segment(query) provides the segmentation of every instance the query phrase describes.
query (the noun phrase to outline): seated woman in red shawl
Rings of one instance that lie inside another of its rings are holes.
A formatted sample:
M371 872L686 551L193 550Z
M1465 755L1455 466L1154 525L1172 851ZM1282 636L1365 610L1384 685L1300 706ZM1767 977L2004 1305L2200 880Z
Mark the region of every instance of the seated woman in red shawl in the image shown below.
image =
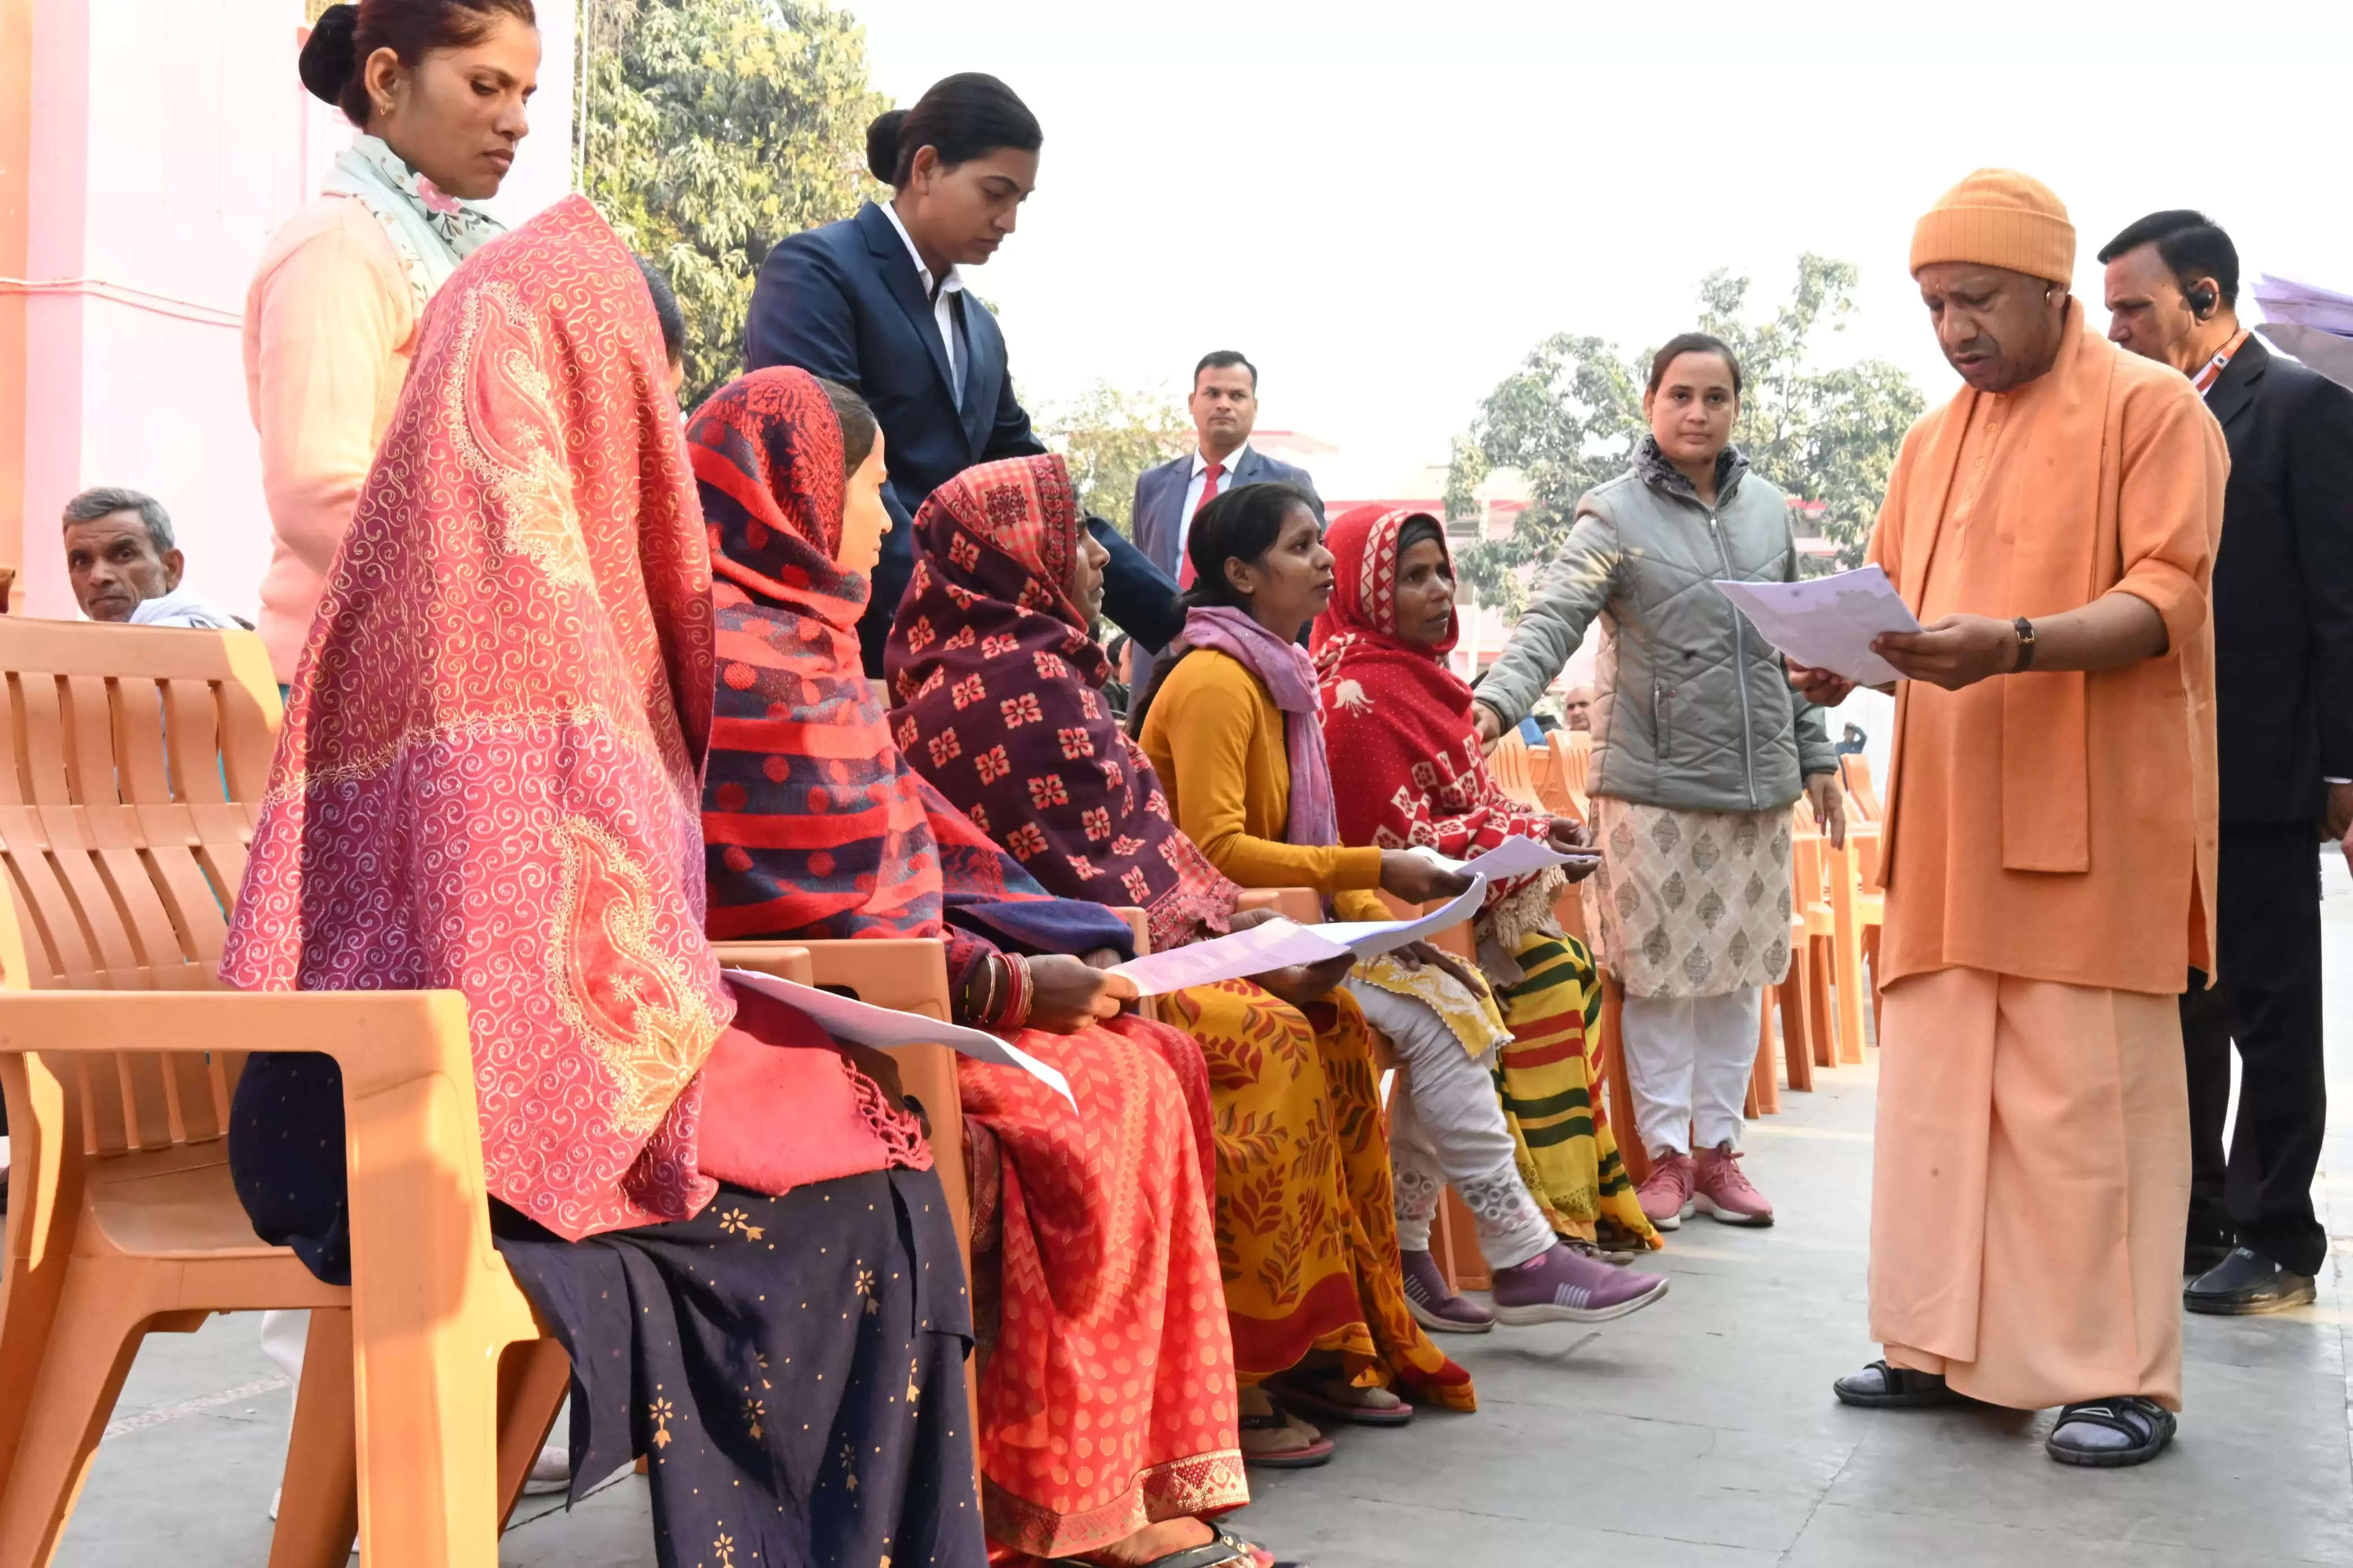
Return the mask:
M1472 718L1472 690L1444 662L1456 639L1455 576L1441 525L1429 514L1366 506L1335 519L1324 542L1335 559L1333 596L1313 628L1323 731L1334 775L1347 782L1335 793L1339 841L1390 850L1426 846L1451 858L1466 859L1522 836L1570 853L1590 849L1584 826L1512 801L1489 772ZM1599 1097L1589 1023L1599 1001L1590 953L1555 921L1554 902L1593 868L1590 861L1494 882L1473 928L1482 970L1490 978L1512 1038L1497 1050L1494 1069L1523 1179L1556 1233L1579 1243L1653 1249L1661 1245L1625 1172ZM1401 1168L1427 1158L1400 1141L1401 1121L1392 1124L1392 1155Z
M571 1357L575 1492L646 1458L659 1565L921 1563L982 1568L962 1369L971 1321L946 1204L914 1117L799 1013L726 986L705 936L698 791L714 678L710 567L652 301L628 252L577 195L471 256L426 309L417 354L303 651L220 970L233 986L275 990L456 989L466 995L486 1184L498 1249ZM295 1049L253 1054L237 1087L228 1144L232 1174L257 1232L340 1284L353 1270L340 1070L331 1058Z
M1067 1075L1077 1111L1019 1069L960 1060L960 1095L975 1146L977 1242L995 1255L996 1323L980 1383L980 1446L987 1533L999 1552L1197 1568L1247 1560L1246 1549L1202 1521L1249 1500L1235 1426L1237 1394L1209 1208L1212 1178L1208 1083L1200 1050L1181 1032L1120 1012L1133 988L1094 966L1133 954L1130 927L1103 904L1054 899L919 778L891 742L881 705L860 668L857 626L886 516L879 500L885 454L872 415L852 393L781 367L753 373L720 391L692 419L687 438L716 558L719 672L702 816L714 938L934 937L944 940L957 1019L1001 1032Z
M915 521L915 570L887 651L899 747L951 803L1051 892L1144 907L1156 951L1228 931L1240 893L1176 826L1158 781L1101 695L1110 661L1092 637L1104 554L1084 531L1062 459L1050 456L976 466L935 491ZM1399 1425L1414 1412L1388 1385L1459 1410L1476 1405L1468 1374L1434 1348L1404 1296L1370 1038L1360 1008L1334 988L1345 962L1310 976L1279 975L1193 988L1165 999L1167 1016L1198 1042L1208 1060L1216 1125L1217 1237L1238 1372L1245 1389L1241 1437L1251 1464L1324 1463L1331 1446L1299 1412L1373 1425ZM1293 1411L1277 1414L1271 1391Z

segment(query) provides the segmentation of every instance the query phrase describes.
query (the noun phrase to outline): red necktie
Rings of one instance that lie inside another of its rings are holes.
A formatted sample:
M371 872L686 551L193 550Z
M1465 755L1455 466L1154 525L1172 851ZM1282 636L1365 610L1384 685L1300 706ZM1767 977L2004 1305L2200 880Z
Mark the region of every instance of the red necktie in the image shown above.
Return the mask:
M1221 461L1212 461L1207 466L1205 481L1199 500L1195 508L1195 515L1218 495L1219 479L1224 470ZM1179 590L1189 589L1194 581L1195 571L1189 552L1189 518L1186 542L1187 546L1179 563Z

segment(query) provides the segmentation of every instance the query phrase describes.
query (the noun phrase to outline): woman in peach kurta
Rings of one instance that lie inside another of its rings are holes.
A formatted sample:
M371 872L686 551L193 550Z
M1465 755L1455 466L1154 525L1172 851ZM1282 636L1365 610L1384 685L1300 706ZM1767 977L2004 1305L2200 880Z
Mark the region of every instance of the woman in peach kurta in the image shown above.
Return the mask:
M1915 426L1894 468L1872 551L1928 630L1881 644L1907 679L1899 697L1886 837L1887 898L1879 979L1884 987L1871 1264L1871 1324L1886 1359L1839 1383L1840 1398L1859 1405L1934 1404L1957 1394L2019 1408L2066 1405L2047 1447L2068 1464L2134 1464L2163 1449L2180 1402L2179 1261L2188 1193L2186 1102L2176 1003L2184 973L2211 952L2215 787L2207 592L2227 466L2220 431L2186 380L2091 333L2063 284L2073 242L2055 196L2020 175L1981 171L1921 224L1914 266L1949 354L1972 384ZM1980 213L2005 207L2012 225L1979 233Z
M527 126L523 104L533 85L540 52L531 0L448 0L393 6L372 3L332 6L319 17L301 54L301 77L312 95L341 107L359 133L336 161L321 196L291 216L269 240L248 289L243 332L249 408L260 440L263 489L272 529L271 560L259 589L259 626L280 685L290 683L341 542L407 374L425 304L463 258L502 229L470 202L494 195ZM368 68L378 49L391 50L398 67Z

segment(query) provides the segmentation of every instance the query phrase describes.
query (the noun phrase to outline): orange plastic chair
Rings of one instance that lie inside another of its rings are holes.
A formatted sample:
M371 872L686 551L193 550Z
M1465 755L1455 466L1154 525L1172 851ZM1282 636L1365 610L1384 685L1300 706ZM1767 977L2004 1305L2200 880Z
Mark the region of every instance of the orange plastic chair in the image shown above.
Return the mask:
M1883 820L1882 804L1874 787L1870 763L1862 753L1852 753L1839 759L1843 787L1851 801L1858 808L1862 821L1876 825Z
M1515 729L1506 732L1486 759L1491 772L1504 793L1516 802L1530 808L1542 809L1543 804L1535 785L1529 746Z
M1528 762L1531 786L1539 800L1546 800L1558 789L1559 778L1557 757L1550 744L1548 734L1546 745L1530 749Z
M1833 917L1833 960L1841 1062L1859 1063L1863 1059L1863 1024L1865 932L1869 929L1873 940L1867 945L1875 954L1878 899L1873 898L1873 910L1868 914L1862 882L1860 837L1867 832L1876 841L1877 828L1859 826L1850 829L1844 846L1834 849L1825 847L1829 900Z
M1266 909L1299 924L1317 924L1323 921L1322 897L1315 889L1303 887L1283 888L1244 889L1238 901L1238 909L1247 910Z
M1549 748L1556 757L1560 784L1572 809L1561 813L1584 821L1590 821L1588 788L1592 743L1590 731L1556 731L1548 737Z
M343 1563L355 1534L376 1563L495 1568L497 1532L548 1429L514 1417L569 1372L491 1243L464 999L455 993L238 994L216 988L213 976L269 761L279 700L265 651L251 634L12 620L0 623L0 689L9 754L0 772L0 854L10 874L0 924L0 1076L14 1134L5 1298L0 1298L0 1565L30 1568L50 1561L132 1360L148 1332L195 1331L212 1311L310 1308L309 1342L271 1568L328 1568ZM297 1042L336 1058L344 1076L354 1287L332 1289L254 1235L228 1180L224 1131L244 1052L258 1041Z
M1824 837L1814 828L1802 801L1795 809L1799 816L1792 838L1791 869L1793 880L1792 963L1804 976L1806 1014L1814 1064L1822 1067L1839 1066L1842 1056L1834 1010L1834 974L1835 916L1828 899L1824 866L1828 847Z
M1607 968L1599 971L1603 997L1599 1024L1598 1053L1600 1057L1610 1121L1617 1134L1620 1156L1632 1184L1639 1187L1651 1173L1647 1148L1637 1125L1627 1072L1622 1029L1623 986Z
M1813 1087L1812 1070L1815 1065L1814 1033L1808 1004L1807 921L1803 910L1793 910L1790 921L1790 961L1783 980L1764 997L1765 1027L1769 1031L1778 1014L1780 1056L1787 1086L1791 1091L1810 1091Z

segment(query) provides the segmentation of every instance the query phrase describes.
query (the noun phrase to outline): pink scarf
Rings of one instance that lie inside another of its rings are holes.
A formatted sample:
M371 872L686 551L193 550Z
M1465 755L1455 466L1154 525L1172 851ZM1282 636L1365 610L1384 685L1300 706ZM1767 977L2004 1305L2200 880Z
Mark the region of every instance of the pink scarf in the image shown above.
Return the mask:
M1250 668L1285 716L1285 739L1292 775L1286 837L1290 844L1310 847L1334 846L1339 842L1335 804L1321 725L1318 685L1314 665L1304 649L1277 637L1241 610L1225 606L1198 606L1190 609L1177 647L1218 650Z

